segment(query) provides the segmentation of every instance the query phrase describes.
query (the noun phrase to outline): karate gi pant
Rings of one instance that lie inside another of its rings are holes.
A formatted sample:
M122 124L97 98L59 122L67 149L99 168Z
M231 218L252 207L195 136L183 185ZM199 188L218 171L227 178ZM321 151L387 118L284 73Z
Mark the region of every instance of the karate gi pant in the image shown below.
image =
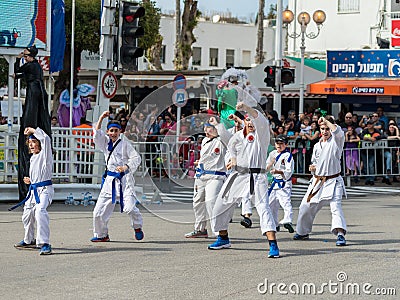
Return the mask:
M228 230L229 223L233 215L235 207L246 197L250 198L250 186L249 181L250 175L246 174L244 175L239 175L235 180L231 187L230 191L222 198L222 194L226 186L229 182L229 178L225 182L218 197L213 210L213 216L211 220L212 230L216 232L224 230ZM254 174L254 195L252 195L252 201L253 201L260 219L261 232L264 234L269 231L276 231L276 227L268 201L268 182L265 174Z
M280 224L292 223L293 215L293 211L291 201L292 185L286 184L284 188L280 189L273 189L269 195L269 204L271 208L275 223ZM280 205L284 211L284 216L282 220L278 223L279 207Z
M241 205L241 209L242 213L241 213L243 216L247 214L252 215L252 211L253 205L250 197L244 197L246 198L242 198Z
M22 218L22 222L25 230L24 239L24 243L30 244L35 238L35 221L36 223L36 245L50 244L50 230L49 225L50 219L47 211L47 207L51 204L54 193L54 189L52 186L48 186L43 188L39 195L40 202L38 205L36 202L33 191L31 193L30 199L25 203Z
M108 236L108 223L111 216L114 210L116 204L112 202L112 195L108 193L101 191L99 196L95 207L93 213L93 229L94 237L102 238ZM124 207L123 212L129 215L130 219L131 227L134 229L142 228L143 223L143 219L141 214L139 210L136 206L136 198L134 195L130 195L124 194L123 197ZM119 198L118 192L116 199L120 199Z
M226 177L222 176L221 175L221 179L210 179L202 180L201 178L195 179L194 188L193 206L195 217L195 224L194 229L198 231L205 231L207 224L207 220L210 220L212 216L212 212L217 198Z
M299 214L296 227L296 232L301 235L309 234L312 230L312 226L316 215L323 206L330 205L331 214L332 214L331 228L331 232L337 236L337 228L343 228L345 235L347 231L347 227L342 208L341 203L343 192L343 188L340 182L336 182L332 199L322 200L316 203L314 202L307 202L308 192L303 199L301 204L299 208Z

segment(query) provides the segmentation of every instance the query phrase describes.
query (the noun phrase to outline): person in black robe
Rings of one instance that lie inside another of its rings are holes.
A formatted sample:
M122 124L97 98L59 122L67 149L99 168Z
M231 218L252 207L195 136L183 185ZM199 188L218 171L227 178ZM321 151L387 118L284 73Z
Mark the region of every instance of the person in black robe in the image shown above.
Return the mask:
M23 178L29 175L30 156L28 152L28 147L26 147L26 138L24 134L24 129L28 127L36 128L38 127L42 128L49 137L51 137L51 120L48 108L48 96L43 83L43 71L39 63L34 57L39 53L35 45L24 49L17 57L14 67L14 79L24 78L26 82L26 95L24 108L20 126L20 130L18 140L18 177L19 199L21 201L26 197L28 190L28 186L24 183ZM21 65L20 61L23 56L26 64Z

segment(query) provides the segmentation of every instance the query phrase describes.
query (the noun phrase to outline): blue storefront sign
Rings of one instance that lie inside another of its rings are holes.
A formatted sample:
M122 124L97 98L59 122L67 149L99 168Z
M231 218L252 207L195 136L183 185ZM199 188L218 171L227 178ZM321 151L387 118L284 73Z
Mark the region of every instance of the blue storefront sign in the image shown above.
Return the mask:
M400 78L400 50L362 50L350 51L347 50L343 51L327 51L327 77L336 78L389 78L393 79Z

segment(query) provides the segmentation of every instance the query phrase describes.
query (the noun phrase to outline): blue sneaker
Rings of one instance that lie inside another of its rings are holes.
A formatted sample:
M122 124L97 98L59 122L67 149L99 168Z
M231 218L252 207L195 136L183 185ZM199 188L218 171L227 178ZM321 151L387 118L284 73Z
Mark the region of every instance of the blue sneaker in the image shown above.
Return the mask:
M135 229L135 239L138 240L142 240L144 237L144 233L141 228L137 228L139 229Z
M308 240L309 238L309 234L303 235L301 235L297 233L293 236L293 240Z
M337 236L336 246L346 246L346 241L344 236L340 234L340 235Z
M270 247L269 252L268 258L279 258L279 249L276 243L271 243Z
M30 243L28 244L23 241L25 240L21 240L20 242L14 245L15 248L20 249L35 249L36 247L36 240L34 240Z
M110 242L110 239L108 235L106 236L101 238L99 237L95 237L91 238L91 240L89 241L94 242Z
M43 244L40 250L39 254L42 255L48 255L52 254L52 252L51 245L47 244Z
M208 245L208 249L213 250L218 250L226 248L230 248L231 246L229 239L223 240L218 234L217 240L212 244Z

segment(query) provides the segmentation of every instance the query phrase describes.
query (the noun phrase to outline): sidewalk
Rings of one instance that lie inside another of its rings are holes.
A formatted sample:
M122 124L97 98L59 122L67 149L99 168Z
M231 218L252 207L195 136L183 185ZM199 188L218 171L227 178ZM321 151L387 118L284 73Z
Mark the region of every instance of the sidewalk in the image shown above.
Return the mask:
M216 251L207 250L207 246L213 239L186 239L182 236L192 230L193 213L191 205L168 203L161 205L154 204L143 207L145 239L141 242L134 241L128 217L120 213L117 206L110 222L110 243L90 244L93 207L71 206L55 203L49 210L51 222L51 241L55 255L39 256L37 250L15 250L12 245L22 239L21 209L9 213L6 205L0 204L1 235L0 252L1 273L0 288L4 299L211 299L279 299L285 291L290 294L289 299L366 299L365 295L361 290L360 295L346 295L343 291L329 292L327 285L321 296L310 297L310 292L295 296L287 287L301 287L305 284L313 284L318 288L329 282L344 287L348 284L364 285L371 283L370 292L376 293L377 288L395 289L399 295L399 267L400 249L398 229L400 225L399 211L400 196L375 196L344 200L343 206L348 225L348 247L335 247L335 237L328 232L330 227L330 211L325 207L317 216L310 241L292 241L292 234L281 232L277 234L281 255L280 259L268 259L267 242L260 234L258 219L254 214L254 228L244 229L240 224L240 210L235 211L234 223L230 225L231 249ZM397 296L380 297L376 295L367 299L397 299ZM286 289L279 292L276 287L282 283L286 284ZM294 214L296 220L298 213L297 207Z

